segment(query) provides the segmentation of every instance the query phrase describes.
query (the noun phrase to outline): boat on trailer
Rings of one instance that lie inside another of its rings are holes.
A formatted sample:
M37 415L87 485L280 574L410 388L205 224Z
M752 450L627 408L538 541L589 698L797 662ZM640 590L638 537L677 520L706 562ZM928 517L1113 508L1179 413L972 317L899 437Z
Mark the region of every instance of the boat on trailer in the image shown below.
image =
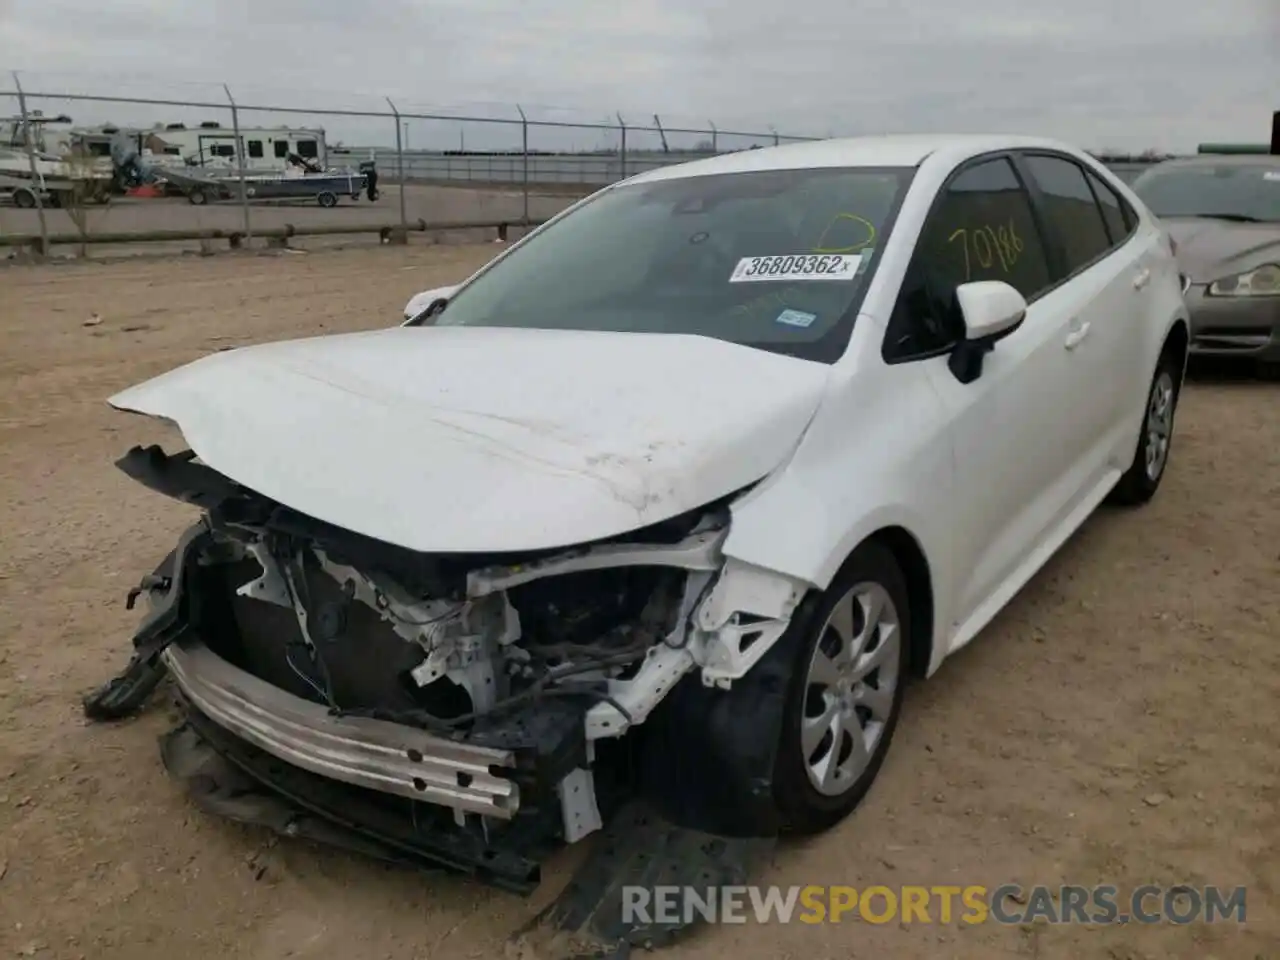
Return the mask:
M295 154L288 154L286 167L279 171L253 171L229 165L221 166L187 164L174 166L157 164L138 150L136 142L127 137L118 137L112 143L112 156L118 175L128 182L163 184L167 189L186 195L190 203L198 205L229 200L264 201L277 200L313 200L323 207L334 207L343 195L357 201L368 186L370 176L364 171L322 169L317 161Z
M185 171L167 170L162 174L165 180L186 194L191 203L198 204L241 199L241 190L248 201L295 200L313 200L322 207L334 207L344 195L356 201L367 188L367 175L356 171L307 172L300 174L262 174L246 175L242 181L237 173L216 177L194 175Z

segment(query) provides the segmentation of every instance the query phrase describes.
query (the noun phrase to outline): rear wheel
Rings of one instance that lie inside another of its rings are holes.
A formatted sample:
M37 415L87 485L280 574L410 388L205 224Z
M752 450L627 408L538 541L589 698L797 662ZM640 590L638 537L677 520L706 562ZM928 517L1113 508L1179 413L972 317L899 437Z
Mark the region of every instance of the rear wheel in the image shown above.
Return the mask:
M1133 461L1112 492L1111 500L1118 504L1132 506L1144 504L1154 496L1166 471L1173 435L1174 417L1180 389L1182 366L1175 353L1166 350L1159 361L1148 392L1146 407Z
M318 205L324 208L331 208L337 205L338 199L335 193L326 191L319 194L317 198Z
M831 827L852 812L870 788L886 756L901 710L911 629L906 581L892 553L879 543L869 542L856 549L807 619L791 627L801 634L792 641L795 657L774 772L774 797L785 828L794 833L815 833Z
M31 209L37 206L36 194L27 188L18 188L13 195L13 199L15 206L21 209Z
M200 189L197 189L190 192L188 196L189 202L194 205L203 205L207 203L209 198L205 191Z

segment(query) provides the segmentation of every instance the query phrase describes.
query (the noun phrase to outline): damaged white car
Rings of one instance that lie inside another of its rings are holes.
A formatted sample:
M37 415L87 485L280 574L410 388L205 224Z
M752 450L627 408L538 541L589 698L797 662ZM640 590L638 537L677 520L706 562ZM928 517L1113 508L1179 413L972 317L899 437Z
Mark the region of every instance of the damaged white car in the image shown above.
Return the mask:
M898 137L826 142L752 151L654 171L602 190L533 232L458 287L426 292L398 328L254 346L209 356L110 398L114 407L176 423L190 450L133 449L118 464L133 478L204 512L139 590L151 600L128 670L85 700L90 716L114 719L136 710L167 671L187 719L164 743L165 763L219 812L407 861L447 865L521 891L533 887L545 851L596 832L625 801L639 797L667 823L731 839L823 830L849 813L871 785L890 745L908 675L925 676L972 638L1107 496L1134 504L1152 496L1165 470L1187 347L1187 317L1167 236L1123 183L1081 152L1055 142L1003 137Z

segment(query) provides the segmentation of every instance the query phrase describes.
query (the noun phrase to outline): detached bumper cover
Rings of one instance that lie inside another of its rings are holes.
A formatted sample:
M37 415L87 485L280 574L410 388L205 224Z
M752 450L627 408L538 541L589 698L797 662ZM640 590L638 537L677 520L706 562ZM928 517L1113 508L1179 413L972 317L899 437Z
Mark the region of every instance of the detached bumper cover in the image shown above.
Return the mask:
M455 742L397 724L366 718L333 716L327 707L294 696L257 678L217 656L197 639L168 647L162 655L173 678L186 699L209 718L252 745L306 771L349 784L500 819L512 819L520 805L518 784L491 771L496 768L513 769L516 761L513 751Z

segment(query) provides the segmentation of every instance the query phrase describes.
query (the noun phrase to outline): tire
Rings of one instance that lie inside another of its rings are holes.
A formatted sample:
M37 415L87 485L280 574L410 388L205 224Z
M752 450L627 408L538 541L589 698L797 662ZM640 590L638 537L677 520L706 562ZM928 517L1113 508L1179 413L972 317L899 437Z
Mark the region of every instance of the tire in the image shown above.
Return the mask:
M1146 503L1154 496L1166 471L1172 443L1176 408L1180 393L1183 373L1182 365L1172 352L1166 351L1160 358L1148 390L1141 430L1136 445L1133 461L1110 495L1110 502L1123 506L1138 506Z
M780 822L787 833L805 835L825 831L849 815L865 796L885 759L900 715L912 639L907 582L891 551L877 542L867 542L854 551L806 618L794 623L778 642L795 651L775 763L773 791ZM869 629L878 634L878 645L863 655L840 658L829 655L871 642ZM853 643L846 641L834 625L841 611L851 614ZM858 682L859 662L883 650L883 661ZM848 664L846 673L817 670L820 653L830 662ZM827 717L858 726L853 730L828 724L822 733L814 717ZM865 620L866 601L881 612L874 628ZM864 743L864 757L859 763L853 756L854 735ZM838 776L824 779L834 749ZM867 722L868 705L881 711ZM885 691L880 697L867 697L868 690Z
M16 207L20 209L32 209L36 207L36 197L33 192L24 188L18 188L13 195L13 201Z
M197 189L188 194L189 202L193 205L205 205L209 199L205 191Z
M326 191L321 193L317 197L317 201L320 207L325 208L333 208L338 202L338 198L334 193Z

